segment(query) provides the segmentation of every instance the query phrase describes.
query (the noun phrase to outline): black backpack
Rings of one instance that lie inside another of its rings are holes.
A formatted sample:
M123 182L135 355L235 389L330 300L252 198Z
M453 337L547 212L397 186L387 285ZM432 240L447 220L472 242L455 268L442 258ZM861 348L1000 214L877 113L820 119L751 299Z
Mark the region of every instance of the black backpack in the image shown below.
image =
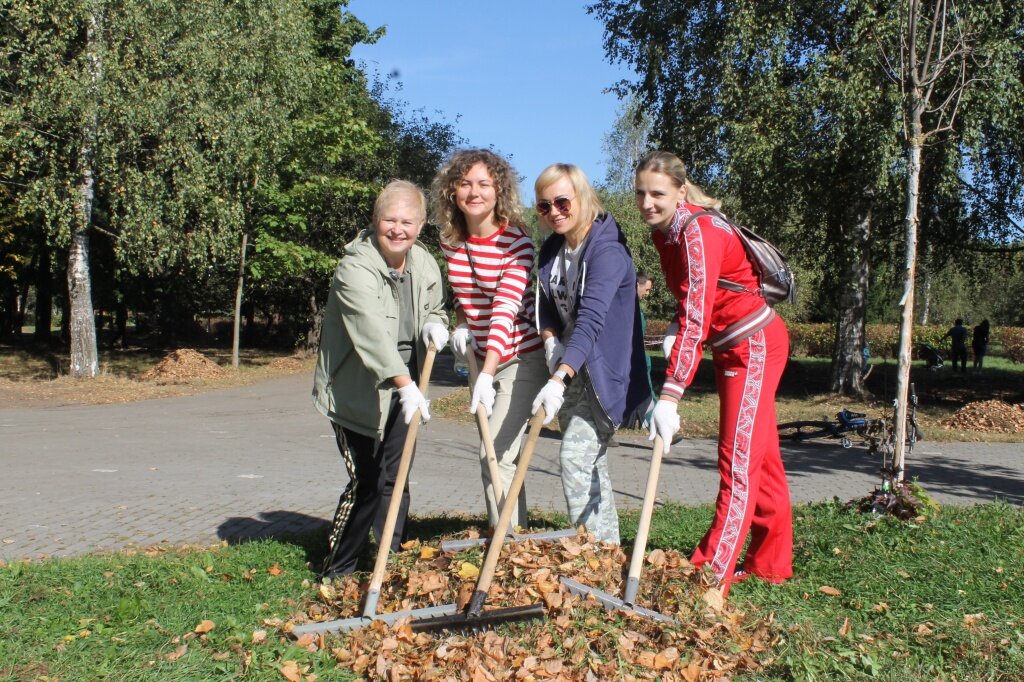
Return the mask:
M747 227L736 224L719 211L713 210L705 210L691 215L691 220L706 214L720 218L730 225L742 244L757 276L760 284L759 291L751 291L739 284L723 278L718 279L717 285L721 288L760 295L770 307L780 303L794 303L796 295L796 285L794 276L786 261L784 254L774 245Z

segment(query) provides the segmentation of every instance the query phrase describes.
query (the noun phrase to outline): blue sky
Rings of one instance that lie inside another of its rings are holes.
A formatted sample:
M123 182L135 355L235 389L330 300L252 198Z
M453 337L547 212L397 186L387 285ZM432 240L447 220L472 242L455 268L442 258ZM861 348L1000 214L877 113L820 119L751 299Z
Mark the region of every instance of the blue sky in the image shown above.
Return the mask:
M564 0L518 0L502 2L451 0L351 0L347 9L372 28L386 24L387 33L377 44L356 46L353 57L384 76L396 70L402 86L391 94L431 117L451 121L470 147L492 147L510 158L523 179L523 200L533 202L532 182L544 167L554 162L577 163L596 184L605 178L602 138L610 129L620 106L616 97L601 91L631 74L623 67L610 65L604 57L601 22L584 11L587 3Z

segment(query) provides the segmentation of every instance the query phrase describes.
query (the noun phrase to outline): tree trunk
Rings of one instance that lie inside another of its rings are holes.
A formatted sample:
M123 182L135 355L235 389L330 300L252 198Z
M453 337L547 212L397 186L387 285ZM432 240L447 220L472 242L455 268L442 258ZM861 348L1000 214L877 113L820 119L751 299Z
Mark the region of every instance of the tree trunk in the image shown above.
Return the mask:
M53 280L51 252L45 234L42 234L38 246L38 259L35 282L36 286L36 298L34 328L34 338L40 342L46 342L50 340L51 336L53 297Z
M315 290L309 294L309 302L310 322L304 347L304 353L309 354L317 353L324 316L324 312L318 305Z
M841 274L839 305L840 314L837 326L832 368L831 391L863 399L865 393L864 380L864 350L867 344L865 326L869 284L869 254L872 217L870 205L865 205L864 214L856 219L852 235L844 243L849 255Z
M930 297L932 285L932 276L931 269L927 267L928 249L926 244L925 249L924 260L926 265L923 275L921 303L921 311L919 319L919 324L923 326L927 325L929 320L930 306Z
M94 102L84 122L79 161L79 178L76 218L72 227L67 273L69 300L70 374L76 378L94 378L98 372L98 356L89 264L89 241L94 193L94 182L92 160L97 136L98 120ZM86 37L86 49L92 86L91 98L96 98L95 90L101 75L101 65L97 43L98 37L98 18L95 8L89 18Z
M235 298L232 353L232 364L233 368L237 369L239 364L240 324L244 282L247 242L248 236L247 232L243 232L241 243L240 262L238 279Z
M924 106L920 91L916 88L912 93L909 132L907 173L906 177L905 250L904 294L900 303L902 307L898 364L898 373L894 430L895 436L893 463L894 472L893 483L901 484L905 477L905 445L907 426L906 422L912 357L912 339L914 320L915 269L917 254L918 220L918 206L923 138L922 129L922 119Z

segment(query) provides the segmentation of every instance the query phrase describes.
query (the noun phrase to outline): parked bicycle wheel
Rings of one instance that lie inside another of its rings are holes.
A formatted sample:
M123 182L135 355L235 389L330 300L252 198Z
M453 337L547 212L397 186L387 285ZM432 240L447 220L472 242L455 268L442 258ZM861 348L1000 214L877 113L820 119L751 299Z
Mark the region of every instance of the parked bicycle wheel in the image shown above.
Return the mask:
M780 440L802 441L811 439L831 437L834 433L834 427L830 422L816 421L795 421L777 425Z

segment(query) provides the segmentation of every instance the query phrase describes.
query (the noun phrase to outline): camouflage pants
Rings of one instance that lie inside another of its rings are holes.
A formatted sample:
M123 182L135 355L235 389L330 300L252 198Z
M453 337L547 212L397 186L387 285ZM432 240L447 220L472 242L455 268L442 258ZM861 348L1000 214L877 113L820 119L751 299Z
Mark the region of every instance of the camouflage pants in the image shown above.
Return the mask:
M616 544L620 542L618 517L608 468L607 442L614 433L603 414L594 415L600 408L592 405L586 389L586 378L583 374L567 388L565 401L558 415L562 431L562 442L560 450L561 479L571 522L576 526L583 525L599 540Z

